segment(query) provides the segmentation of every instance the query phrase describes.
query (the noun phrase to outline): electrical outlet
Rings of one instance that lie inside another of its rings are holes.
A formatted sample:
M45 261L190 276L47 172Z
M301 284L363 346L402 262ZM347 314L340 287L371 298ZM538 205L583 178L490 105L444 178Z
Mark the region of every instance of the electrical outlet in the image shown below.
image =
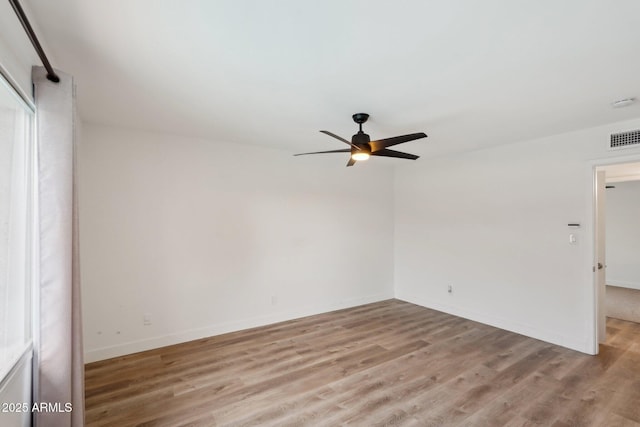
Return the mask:
M147 326L152 324L152 320L151 315L150 313L147 313L143 314L143 325Z
M271 298L271 305L277 305L278 301L278 299L277 295L272 295Z
M452 285L448 285L447 291L449 292L447 293L452 293L453 291Z

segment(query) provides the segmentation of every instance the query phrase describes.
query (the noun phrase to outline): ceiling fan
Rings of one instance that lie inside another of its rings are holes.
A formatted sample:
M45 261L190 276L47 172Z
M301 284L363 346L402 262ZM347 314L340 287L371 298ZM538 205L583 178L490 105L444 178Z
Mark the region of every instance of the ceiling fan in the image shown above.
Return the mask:
M352 116L353 120L359 125L359 129L358 133L352 136L351 142L326 130L319 131L350 145L351 148L345 149L295 154L295 156L303 155L333 153L352 153L346 167L353 166L358 161L362 161L366 160L371 156L379 156L401 158L405 159L416 160L420 156L388 149L388 147L418 139L428 137L422 132L371 141L369 135L363 132L362 128L362 124L368 120L369 115L365 113L357 113Z

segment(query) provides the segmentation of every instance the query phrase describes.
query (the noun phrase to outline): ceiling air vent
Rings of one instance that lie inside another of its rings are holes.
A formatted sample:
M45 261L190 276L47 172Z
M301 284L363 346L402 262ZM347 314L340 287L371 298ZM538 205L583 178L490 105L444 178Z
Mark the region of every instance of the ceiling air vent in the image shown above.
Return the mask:
M610 134L610 149L617 149L638 146L640 146L640 130L635 130L631 131L612 134Z

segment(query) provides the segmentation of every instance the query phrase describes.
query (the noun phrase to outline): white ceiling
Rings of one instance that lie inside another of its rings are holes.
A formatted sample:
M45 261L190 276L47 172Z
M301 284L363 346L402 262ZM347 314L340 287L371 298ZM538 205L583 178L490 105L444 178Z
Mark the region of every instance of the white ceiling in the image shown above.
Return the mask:
M279 147L295 151L344 148L341 143L317 132L324 128L347 138L357 130L350 116L357 111L372 115L364 129L375 139L424 130L430 138L406 144L403 149L417 154L432 155L506 143L640 117L640 102L623 109L611 109L610 102L627 97L640 97L640 0L541 0L537 1L417 0L398 1L210 0L27 0L56 67L76 76L80 115L90 122L204 137L211 139Z

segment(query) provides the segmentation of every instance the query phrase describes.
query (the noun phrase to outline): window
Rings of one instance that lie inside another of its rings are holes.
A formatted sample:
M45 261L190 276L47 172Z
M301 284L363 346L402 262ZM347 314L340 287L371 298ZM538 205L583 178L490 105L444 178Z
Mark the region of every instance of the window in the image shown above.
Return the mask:
M33 204L32 178L33 162L32 110L18 96L0 75L0 382L24 353L30 349L31 341L31 227Z

